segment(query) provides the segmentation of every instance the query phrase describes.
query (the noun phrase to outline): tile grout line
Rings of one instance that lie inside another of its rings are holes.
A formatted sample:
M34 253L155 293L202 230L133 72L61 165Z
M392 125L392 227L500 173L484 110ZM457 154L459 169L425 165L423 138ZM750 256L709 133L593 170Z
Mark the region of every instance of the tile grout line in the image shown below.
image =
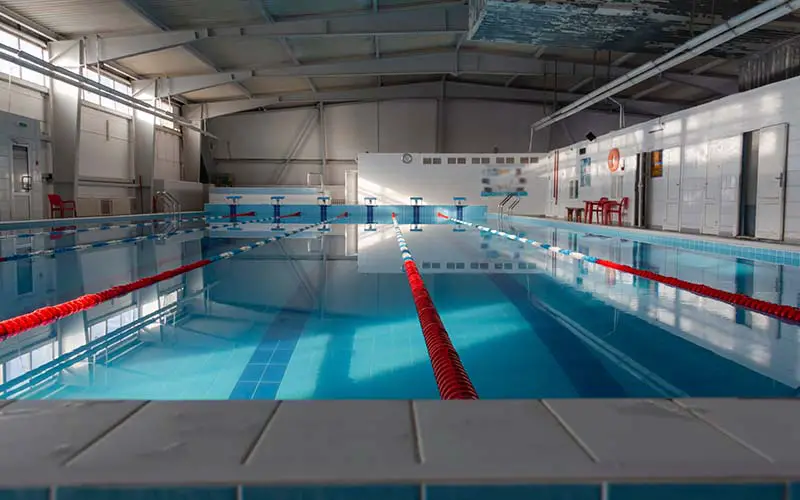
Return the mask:
M91 440L61 463L62 468L68 466L81 455L121 426L127 421L146 407L152 401L146 401L141 404L125 415L119 420L100 434Z
M732 440L741 446L756 454L770 463L774 464L776 461L771 457L754 446L748 443L741 438L737 436L720 425L703 416L690 407L677 400L672 399L671 401L678 407L683 409L692 416Z
M554 418L558 423L573 440L589 457L594 463L600 463L600 459L569 425L544 399L538 401Z
M425 464L425 459L424 450L418 417L415 402L413 399L409 401L409 409L411 421L411 426L412 436L414 443L414 454L415 461L419 464Z
M283 401L277 400L274 407L268 416L263 426L256 437L246 451L240 462L241 465L248 465L255 452L264 440L269 429L281 405L282 405Z

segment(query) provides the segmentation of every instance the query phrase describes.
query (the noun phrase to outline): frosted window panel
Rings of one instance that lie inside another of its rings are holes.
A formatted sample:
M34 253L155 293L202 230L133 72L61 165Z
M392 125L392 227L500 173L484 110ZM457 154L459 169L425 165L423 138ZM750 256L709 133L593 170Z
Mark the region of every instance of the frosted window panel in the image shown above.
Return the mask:
M30 353L26 353L7 362L6 366L7 370L7 378L10 380L20 376L31 370L31 362Z
M113 332L120 328L122 325L121 315L120 315L112 317L107 320L107 328L108 332Z
M0 30L0 43L14 49L19 49L19 38L13 34ZM20 67L17 65L7 61L3 60L0 63L0 72L10 75L18 77L20 76Z
M33 369L37 368L42 365L53 360L54 358L54 343L49 343L32 351L31 355L32 361L31 365Z
M22 51L39 59L43 59L43 49L42 47L25 40L20 40L20 48ZM45 78L43 74L25 68L21 68L21 78L27 81L43 86L45 83Z
M115 109L115 102L108 98L101 96L100 102L101 106L110 109ZM100 76L100 83L107 87L114 88L115 81L112 79L104 76Z
M106 322L100 322L100 323L93 325L89 328L90 340L95 340L105 335L106 333Z

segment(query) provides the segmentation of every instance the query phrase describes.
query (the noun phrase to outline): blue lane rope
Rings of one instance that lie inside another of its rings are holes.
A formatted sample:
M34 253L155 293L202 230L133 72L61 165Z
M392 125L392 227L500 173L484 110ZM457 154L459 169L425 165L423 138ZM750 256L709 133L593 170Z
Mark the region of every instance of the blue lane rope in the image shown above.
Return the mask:
M153 240L172 237L176 235L189 234L206 230L206 227L174 231L166 235L156 234L112 240L102 241L52 249L46 249L30 252L0 257L0 263L38 257L44 257L76 251L81 251L90 249L108 247L123 244L135 243L148 240Z
M553 253L565 255L577 260L581 260L592 263L596 263L598 258L575 251L560 248L560 247L541 242L531 239L500 231L444 215L440 213L439 216L455 223L467 226L480 231L507 238L507 239L534 246Z
M106 225L81 228L29 233L23 233L0 235L0 240L6 239L33 238L39 236L61 236L65 235L117 229L144 228L155 226L156 224L168 222L170 220L166 218L155 222L133 223L110 225ZM210 220L225 219L230 216L199 216L197 217L178 219L177 222L190 222L202 220Z

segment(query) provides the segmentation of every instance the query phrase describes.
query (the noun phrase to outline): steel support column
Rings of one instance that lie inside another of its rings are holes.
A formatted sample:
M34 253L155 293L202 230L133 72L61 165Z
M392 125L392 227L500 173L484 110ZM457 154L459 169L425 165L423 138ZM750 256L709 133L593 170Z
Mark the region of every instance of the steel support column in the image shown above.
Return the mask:
M50 78L50 97L47 101L50 109L50 125L52 144L52 160L54 192L66 200L76 200L78 195L78 185L81 115L81 88ZM52 42L49 47L50 62L74 72L80 72L81 64L81 44L77 41Z

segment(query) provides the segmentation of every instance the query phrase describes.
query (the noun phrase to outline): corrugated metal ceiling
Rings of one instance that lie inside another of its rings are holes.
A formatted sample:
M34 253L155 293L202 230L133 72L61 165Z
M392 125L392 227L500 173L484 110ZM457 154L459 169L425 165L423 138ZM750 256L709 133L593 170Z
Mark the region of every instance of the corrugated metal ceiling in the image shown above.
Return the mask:
M95 33L154 31L153 25L145 20L124 2L120 0L2 0L2 5L23 16L62 35L70 36Z
M209 67L196 58L192 56L183 47L177 47L168 50L122 59L118 62L138 75L149 77L153 77L166 75L175 76L207 73L211 71Z

